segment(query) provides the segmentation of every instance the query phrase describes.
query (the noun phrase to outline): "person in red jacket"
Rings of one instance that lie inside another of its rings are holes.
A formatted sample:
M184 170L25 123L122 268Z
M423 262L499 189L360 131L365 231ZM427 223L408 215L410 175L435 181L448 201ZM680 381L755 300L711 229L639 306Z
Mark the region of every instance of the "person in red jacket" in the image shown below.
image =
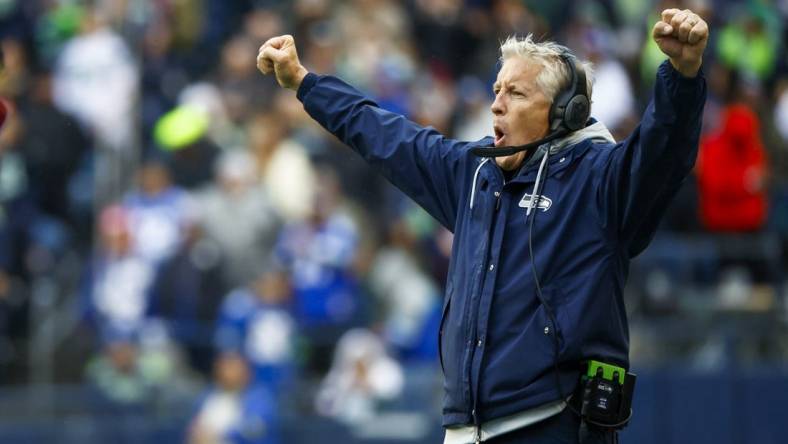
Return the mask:
M723 110L722 125L718 132L705 137L702 141L696 170L699 188L700 218L705 228L717 232L747 232L759 230L765 224L767 213L767 196L764 184L767 171L766 157L759 133L760 123L756 114L748 106L741 104L733 104Z

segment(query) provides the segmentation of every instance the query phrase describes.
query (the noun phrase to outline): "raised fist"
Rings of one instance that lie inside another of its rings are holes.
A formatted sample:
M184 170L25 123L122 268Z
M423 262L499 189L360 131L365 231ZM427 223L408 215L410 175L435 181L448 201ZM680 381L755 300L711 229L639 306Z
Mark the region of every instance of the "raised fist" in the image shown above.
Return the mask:
M293 90L297 90L308 71L301 64L298 57L293 37L289 35L283 35L269 39L260 47L257 58L257 67L264 74L275 73L276 79L280 86Z
M660 50L668 56L673 67L686 77L695 77L701 65L702 56L708 41L709 30L706 22L696 14L689 10L667 9L661 12L661 20L654 25L652 35Z

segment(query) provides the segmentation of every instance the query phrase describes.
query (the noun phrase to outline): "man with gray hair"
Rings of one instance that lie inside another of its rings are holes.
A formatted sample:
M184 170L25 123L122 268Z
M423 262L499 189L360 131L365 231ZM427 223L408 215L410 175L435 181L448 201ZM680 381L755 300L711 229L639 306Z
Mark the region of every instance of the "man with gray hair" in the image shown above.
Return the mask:
M354 150L455 234L439 335L440 362L444 375L443 425L446 429L445 443L600 443L617 441L617 430L629 421L634 375L628 373L628 328L623 296L629 261L647 246L667 205L695 164L706 86L699 69L708 37L708 25L690 10L667 9L655 25L651 35L668 58L658 69L653 95L639 125L626 140L616 143L603 124L590 117L591 68L575 60L567 49L553 43L535 43L532 38L509 38L501 47L503 62L494 86L493 136L472 143L452 140L379 108L376 103L337 78L310 73L300 64L292 36L268 39L260 48L257 67L265 74L274 73L281 86L295 90L309 115Z

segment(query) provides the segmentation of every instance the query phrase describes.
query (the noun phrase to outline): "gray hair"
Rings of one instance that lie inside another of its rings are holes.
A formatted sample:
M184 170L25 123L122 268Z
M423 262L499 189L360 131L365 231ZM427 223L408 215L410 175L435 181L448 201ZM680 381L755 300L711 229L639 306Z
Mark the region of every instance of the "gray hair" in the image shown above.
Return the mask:
M571 80L571 72L561 58L562 53L571 53L567 48L552 41L546 41L538 43L533 41L533 37L530 33L524 38L519 38L515 36L508 37L500 46L501 55L500 59L502 63L513 57L519 57L540 63L543 67L536 79L537 86L552 102L559 92L568 87ZM586 88L589 100L592 94L593 76L593 65L586 61L578 61L586 73Z

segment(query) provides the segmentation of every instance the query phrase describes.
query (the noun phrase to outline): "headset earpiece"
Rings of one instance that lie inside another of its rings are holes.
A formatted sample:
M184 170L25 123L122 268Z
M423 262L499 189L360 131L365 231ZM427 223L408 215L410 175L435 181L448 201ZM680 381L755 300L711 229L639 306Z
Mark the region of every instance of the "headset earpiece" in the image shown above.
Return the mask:
M550 112L550 131L556 131L563 128L570 131L574 131L584 127L590 115L590 103L587 92L586 83L586 77L584 69L576 63L574 57L567 53L563 53L560 57L571 73L571 80L568 88L560 92L554 100Z

